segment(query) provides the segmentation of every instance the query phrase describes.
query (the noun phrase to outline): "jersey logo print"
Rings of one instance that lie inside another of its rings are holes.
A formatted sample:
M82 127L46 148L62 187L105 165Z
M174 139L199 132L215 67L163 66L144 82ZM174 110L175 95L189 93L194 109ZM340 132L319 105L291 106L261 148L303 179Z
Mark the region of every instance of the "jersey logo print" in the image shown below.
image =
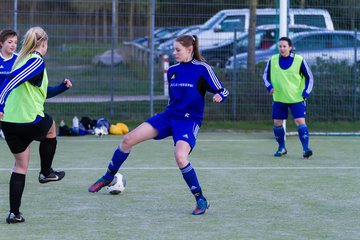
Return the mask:
M172 80L176 78L177 77L177 73L173 73L170 79Z
M188 137L189 139L188 134L183 134L185 135L181 136L188 139Z
M3 69L5 67L2 65L1 64L0 69Z

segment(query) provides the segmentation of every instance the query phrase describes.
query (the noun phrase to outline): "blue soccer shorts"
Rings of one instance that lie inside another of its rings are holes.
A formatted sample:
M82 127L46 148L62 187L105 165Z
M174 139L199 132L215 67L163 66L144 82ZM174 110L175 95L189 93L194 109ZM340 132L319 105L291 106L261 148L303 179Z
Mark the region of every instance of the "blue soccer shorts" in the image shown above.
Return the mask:
M169 136L173 136L174 146L178 140L182 140L188 143L192 150L196 144L196 139L201 125L201 121L193 119L176 119L172 118L165 113L161 113L154 116L145 121L154 127L158 131L158 135L153 139L159 140L163 139Z
M304 101L302 102L290 104L278 102L273 102L272 107L272 119L282 119L280 120L287 119L288 117L288 109L290 108L291 113L294 119L301 118L305 118L306 114L306 102Z

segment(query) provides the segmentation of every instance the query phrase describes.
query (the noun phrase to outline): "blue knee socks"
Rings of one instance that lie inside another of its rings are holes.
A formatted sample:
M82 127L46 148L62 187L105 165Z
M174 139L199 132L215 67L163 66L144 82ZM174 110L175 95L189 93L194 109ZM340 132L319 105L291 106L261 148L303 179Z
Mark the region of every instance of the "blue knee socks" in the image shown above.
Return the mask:
M274 126L273 131L274 129L274 132L275 138L279 145L279 148L285 148L285 131L282 125L280 126Z
M298 135L301 142L302 143L303 151L308 151L309 149L308 144L309 146L309 134L308 129L306 124L302 124L304 125L299 125L298 128Z
M114 176L118 171L123 163L127 158L129 154L122 151L121 150L119 146L115 151L111 160L108 166L108 169L103 178L109 181L112 181L114 177Z
M199 198L204 198L202 194L201 188L197 178L196 173L191 164L192 163L188 163L186 166L180 169L184 179L186 182L189 188L197 200L201 199Z

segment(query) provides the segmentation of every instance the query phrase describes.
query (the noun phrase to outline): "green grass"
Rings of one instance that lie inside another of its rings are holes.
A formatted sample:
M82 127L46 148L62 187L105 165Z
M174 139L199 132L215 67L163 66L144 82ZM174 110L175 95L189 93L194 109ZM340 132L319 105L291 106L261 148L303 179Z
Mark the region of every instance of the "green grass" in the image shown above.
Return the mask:
M57 154L54 161L54 168L66 170L66 177L60 182L41 185L37 181L39 165L38 152L38 142L32 144L30 169L27 175L21 210L26 220L25 224L11 225L5 224L5 215L9 208L8 195L9 170L12 166L12 157L4 141L0 139L0 211L4 219L0 222L0 239L90 239L261 239L360 239L360 167L357 148L360 143L360 137L326 137L312 136L310 142L315 156L310 160L302 160L300 143L297 137L288 137L287 142L288 155L279 159L272 156L276 146L271 131L253 132L208 132L204 131L200 134L196 147L190 157L204 192L211 204L209 209L204 216L192 216L191 212L195 203L173 159L173 148L171 138L161 141L149 141L134 147L132 153L120 172L127 178L127 188L122 194L114 196L101 192L94 194L87 193L87 187L103 174L114 150L122 138L118 136L107 136L99 139L93 136L79 137L59 137Z
M233 130L260 131L264 130L268 131L272 129L273 124L271 118L267 121L207 121L205 120L202 126L202 129L211 130L218 129L218 131L227 130ZM308 121L307 124L309 128L310 132L360 132L360 121L325 121L327 122L321 121ZM297 131L297 127L294 123L293 119L289 119L286 123L288 131Z

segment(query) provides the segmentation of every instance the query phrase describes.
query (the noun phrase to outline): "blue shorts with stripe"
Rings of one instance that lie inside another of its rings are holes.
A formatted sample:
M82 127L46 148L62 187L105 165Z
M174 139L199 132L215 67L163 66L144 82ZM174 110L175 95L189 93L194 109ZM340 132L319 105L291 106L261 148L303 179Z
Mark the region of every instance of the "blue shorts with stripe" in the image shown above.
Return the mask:
M201 121L199 120L187 118L181 119L177 119L173 118L168 114L164 113L160 113L155 115L145 121L151 124L158 131L158 135L153 139L159 140L163 139L169 136L173 136L174 146L178 140L182 140L188 143L192 150L196 144L196 139L201 125Z
M305 118L306 114L306 103L304 100L303 102L295 103L291 104L278 102L273 102L272 105L272 119L282 119L280 120L287 119L288 117L288 110L289 108L294 119L301 118Z

